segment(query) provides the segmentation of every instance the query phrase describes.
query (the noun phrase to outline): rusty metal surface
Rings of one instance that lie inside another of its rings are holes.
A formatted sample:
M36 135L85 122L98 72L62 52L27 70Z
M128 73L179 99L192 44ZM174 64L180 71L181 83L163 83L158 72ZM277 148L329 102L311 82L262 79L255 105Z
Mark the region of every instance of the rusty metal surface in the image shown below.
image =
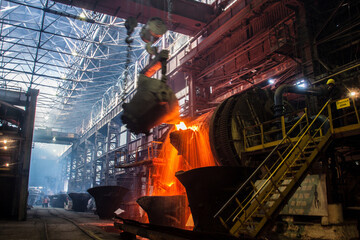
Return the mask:
M150 224L180 228L185 228L187 218L190 213L187 204L186 195L176 195L174 196L145 196L138 199L137 202L145 211L147 213Z
M212 152L221 163L226 166L243 166L248 159L243 156L244 150L244 142L243 129L248 126L252 126L269 120L273 118L273 114L271 108L273 104L273 95L271 91L259 89L253 89L233 96L227 99L222 103L218 107L215 111L211 120L209 134L210 144L212 148Z
M163 81L153 78L149 78L142 74L139 75L138 86L136 93L129 103L124 103L122 106L124 110L121 119L128 129L136 134L143 133L149 133L150 129L162 123L172 123L178 119L179 111L179 107L177 99L170 87Z
M100 218L104 219L113 217L116 210L124 205L124 198L129 191L129 189L123 187L117 186L99 186L97 187L91 188L87 190L90 194L94 197L96 205L96 211Z
M64 203L66 203L66 200L68 195L66 194L58 194L50 196L49 195L50 200L50 204L52 207L59 208L64 208Z
M53 0L56 2L78 7L126 19L131 16L136 17L138 16L138 22L145 23L152 17L160 17L166 21L169 29L173 31L188 35L193 35L201 30L210 19L213 18L214 12L213 7L207 4L202 3L189 0L181 0L171 1L171 5L167 5L169 1L165 0L110 0ZM170 9L171 13L168 13Z
M79 212L84 212L87 210L87 206L88 200L92 197L87 193L70 193L68 194L72 201L72 210Z
M218 233L197 232L171 227L154 225L152 224L147 224L131 220L115 217L114 222L115 227L123 230L126 234L120 236L125 239L136 239L134 238L125 238L125 237L135 237L134 235L142 236L148 239L157 240L165 240L163 239L172 240L230 240L234 240L238 239L228 234ZM243 237L242 240L250 240L254 238Z
M176 176L186 189L186 191L194 222L194 231L217 232L222 232L227 233L227 231L218 220L213 218L216 212L216 209L220 208L227 200L246 179L253 172L253 168L239 167L221 166L223 167L211 167L199 168L184 172L181 171L176 173Z

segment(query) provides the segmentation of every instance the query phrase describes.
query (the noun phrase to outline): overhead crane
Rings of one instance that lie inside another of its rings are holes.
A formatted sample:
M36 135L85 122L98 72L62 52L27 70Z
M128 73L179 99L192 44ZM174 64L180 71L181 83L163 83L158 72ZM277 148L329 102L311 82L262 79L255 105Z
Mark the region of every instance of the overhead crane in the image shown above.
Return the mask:
M256 136L260 145L250 143L249 139L254 137L253 129L246 128L238 134L244 135L244 146L245 152L250 153L256 151L271 151L269 155L260 166L234 195L219 211L215 217L219 217L230 233L236 237L247 236L258 237L264 232L265 227L269 225L306 175L312 165L326 149L334 139L353 136L355 134L359 134L359 123L358 110L355 106L355 102L353 99L352 106L354 109L354 119L357 119L357 123L339 127L334 127L331 113L330 102L325 105L315 118L311 118L306 109L297 122L289 128L282 117L278 124L281 137L274 141L268 141L268 136L274 134L274 132L266 132L264 126L266 122L258 122L256 127L258 131ZM181 60L185 62L191 62L191 58L199 56L198 49L194 48L190 55ZM216 34L204 41L205 42L211 41L220 36ZM320 116L327 112L327 116L326 120L320 119ZM241 197L245 188L248 197ZM206 50L208 46L209 45L202 45L202 51ZM319 118L322 122L321 126L318 125ZM260 172L263 174L262 178L258 178ZM286 69L288 67L283 67L282 70ZM93 8L97 6L95 2ZM277 132L275 135L280 136Z

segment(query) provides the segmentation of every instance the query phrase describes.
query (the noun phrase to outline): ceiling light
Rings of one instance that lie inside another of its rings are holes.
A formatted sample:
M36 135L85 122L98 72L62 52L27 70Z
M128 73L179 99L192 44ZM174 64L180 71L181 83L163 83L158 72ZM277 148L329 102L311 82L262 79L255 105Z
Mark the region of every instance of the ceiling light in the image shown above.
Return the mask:
M8 166L11 164L7 163L5 165L6 167L10 167Z
M268 83L272 85L273 84L275 83L275 80L271 78L269 80L268 78Z
M75 56L79 55L78 54L76 51L72 51L72 55Z
M307 86L306 82L304 81L306 80L299 80L298 83L297 81L295 85L299 87L300 88L306 88Z
M79 16L80 19L86 19L86 16L84 12L82 12Z
M3 142L4 142L5 145L7 142L6 138Z
M6 146L4 146L4 150L7 150L9 148Z
M355 90L354 92L353 90L351 93L350 91L350 96L354 97L356 94Z

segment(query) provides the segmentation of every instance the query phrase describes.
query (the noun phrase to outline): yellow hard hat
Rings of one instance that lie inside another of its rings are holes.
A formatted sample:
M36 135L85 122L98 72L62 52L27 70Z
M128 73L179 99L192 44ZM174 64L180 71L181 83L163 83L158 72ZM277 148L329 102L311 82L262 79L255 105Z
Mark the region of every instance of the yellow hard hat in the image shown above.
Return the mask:
M327 84L326 82L327 85L332 84L336 85L335 84L335 80L333 79L328 79Z

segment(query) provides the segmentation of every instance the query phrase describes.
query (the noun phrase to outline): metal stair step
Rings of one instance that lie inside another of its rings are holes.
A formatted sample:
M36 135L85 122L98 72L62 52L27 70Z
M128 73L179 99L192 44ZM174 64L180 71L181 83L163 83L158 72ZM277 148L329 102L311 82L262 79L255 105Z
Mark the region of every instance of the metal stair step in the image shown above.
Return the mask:
M303 164L294 164L290 167L294 168L301 167L305 164L301 163Z
M290 182L288 183L284 184L280 184L277 186L281 187L285 187L288 186Z
M260 191L248 201L240 205L252 206L240 211L238 206L229 218L237 223L231 222L233 227L230 232L238 234L241 233L251 234L251 236L256 236L265 225L267 221L271 221L272 215L279 206L284 204L284 199L286 199L291 189L297 185L293 183L303 176L306 172L307 168L315 155L319 153L320 144L326 138L311 136L313 129L305 131L305 138L300 138L296 143L292 141L287 134L286 141L282 141L286 147L281 149L276 147L273 152L273 157L283 164L273 166L273 162L265 162L262 164L267 172L267 174L260 183L256 181L260 180L253 176L248 179L248 184L256 193L258 185L264 188ZM265 160L269 159L270 154ZM241 189L236 192L239 193Z
M267 216L263 213L256 213L258 214L253 214L253 216L251 217L256 218L263 218Z
M307 158L300 158L295 161L296 162L306 162Z
M255 226L259 224L259 222L255 221L246 221L243 225L251 226Z
M304 151L304 155L307 157L308 157L314 152L312 151Z
M285 177L292 177L292 179L297 172L287 172L285 175Z

